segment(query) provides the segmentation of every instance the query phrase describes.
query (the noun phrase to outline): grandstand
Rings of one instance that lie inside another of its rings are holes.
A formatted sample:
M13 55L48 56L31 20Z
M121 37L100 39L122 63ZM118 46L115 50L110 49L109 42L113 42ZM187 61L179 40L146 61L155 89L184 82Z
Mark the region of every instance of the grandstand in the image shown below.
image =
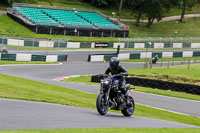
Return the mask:
M60 9L53 7L42 6L38 5L26 4L22 4L14 3L13 8L9 10L7 14L12 18L18 22L32 30L34 32L42 34L53 34L64 35L81 36L102 37L128 37L129 29L127 26L117 21L114 21L107 17L97 12L93 11L86 11L71 9L72 10L66 9Z

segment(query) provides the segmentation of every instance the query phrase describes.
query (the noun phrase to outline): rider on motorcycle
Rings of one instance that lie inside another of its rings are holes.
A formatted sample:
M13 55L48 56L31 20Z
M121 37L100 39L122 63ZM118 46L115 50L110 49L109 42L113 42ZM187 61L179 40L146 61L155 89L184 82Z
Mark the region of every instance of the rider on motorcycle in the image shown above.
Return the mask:
M125 83L126 85L125 77L123 76L128 76L128 72L121 66L119 64L120 60L116 57L112 57L110 60L110 63L108 68L106 69L105 74L109 75L110 72L111 74L116 76L116 78L120 80L119 87L120 90L124 93L126 93L127 90L125 90Z

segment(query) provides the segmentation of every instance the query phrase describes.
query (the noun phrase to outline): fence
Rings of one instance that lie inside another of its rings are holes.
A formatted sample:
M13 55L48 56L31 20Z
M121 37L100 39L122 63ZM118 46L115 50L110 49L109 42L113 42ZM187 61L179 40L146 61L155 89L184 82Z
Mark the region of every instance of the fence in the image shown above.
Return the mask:
M181 42L177 43L169 42L157 42L153 43L147 42L149 43L139 42L101 42L103 43L97 42L69 42L69 40L67 39L56 39L34 38L30 38L11 36L0 36L0 42L1 44L17 46L21 46L40 47L61 48L95 48L99 43L104 45L104 48L117 48L119 44L120 48L128 48L141 49L145 49L147 50L151 48L168 49L176 48L181 49L189 48L190 49L199 49L200 47L200 39L199 42Z
M138 43L142 42L143 43L152 42L165 43L163 42L171 43L176 42L183 43L187 43L200 42L200 37L135 37L133 38L118 38L118 41L121 42L129 43L136 42L140 42Z

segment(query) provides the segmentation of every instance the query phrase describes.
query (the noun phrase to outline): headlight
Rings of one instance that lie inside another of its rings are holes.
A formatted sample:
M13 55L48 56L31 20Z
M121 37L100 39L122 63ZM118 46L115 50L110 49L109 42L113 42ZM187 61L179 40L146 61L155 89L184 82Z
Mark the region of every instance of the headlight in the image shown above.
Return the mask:
M110 82L107 80L106 79L103 83L103 87L107 88L108 87L109 87Z

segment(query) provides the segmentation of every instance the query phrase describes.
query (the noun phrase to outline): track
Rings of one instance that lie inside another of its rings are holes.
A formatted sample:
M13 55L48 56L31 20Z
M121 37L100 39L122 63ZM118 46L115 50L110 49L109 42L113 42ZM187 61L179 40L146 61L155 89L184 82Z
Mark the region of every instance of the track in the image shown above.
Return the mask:
M172 122L141 117L125 117L120 114L113 113L109 113L105 116L101 116L94 110L80 108L60 105L54 104L34 102L22 101L12 100L0 99L0 108L1 106L0 115L0 129L3 130L27 129L56 129L61 128L59 129L68 128L104 128L108 127L135 128L165 128L163 127L172 128L194 128L197 126L194 126L183 124Z
M165 127L196 127L183 124L140 117L123 118L121 114L116 114L110 113L105 117L99 116L96 110L83 109L79 108L65 106L52 104L30 102L11 100L0 99L0 108L1 106L0 115L0 129L39 129L50 128L48 129L57 128L68 128L103 127L153 127L151 128L158 127L156 128ZM108 63L105 64L101 63L89 63L82 61L82 62L77 61L71 62L66 62L62 65L33 65L11 66L0 66L0 73L18 77L22 77L28 79L52 84L61 86L92 93L97 94L99 86L91 86L80 84L62 82L53 80L54 79L60 77L74 75L87 75L103 73L108 65ZM131 94L134 96L136 103L142 104L159 108L172 111L195 116L200 117L200 102L191 100L186 100L161 96L154 95L143 93L139 93L135 92ZM134 68L143 67L143 63L122 63L127 69ZM85 122L87 119L87 123Z

